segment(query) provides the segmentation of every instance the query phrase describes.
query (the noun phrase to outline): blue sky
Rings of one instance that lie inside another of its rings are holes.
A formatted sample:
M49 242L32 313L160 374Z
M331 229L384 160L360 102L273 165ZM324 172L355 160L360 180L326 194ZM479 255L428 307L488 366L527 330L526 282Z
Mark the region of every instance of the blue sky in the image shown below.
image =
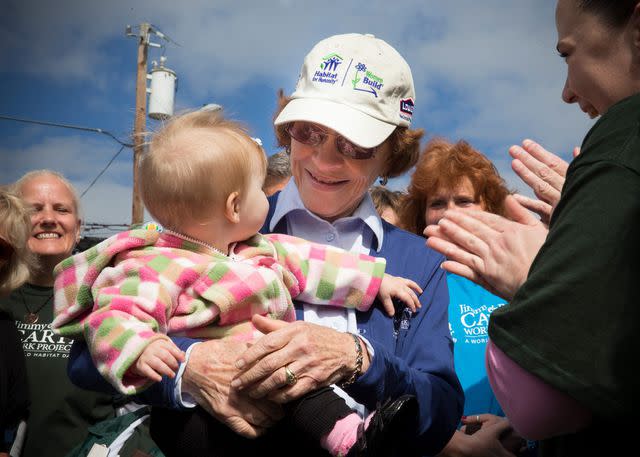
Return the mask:
M410 62L417 91L413 126L425 128L428 136L438 135L454 140L464 138L491 158L512 188L530 194L512 173L507 148L525 138L533 138L569 160L572 147L579 144L592 123L576 106L568 106L559 99L567 69L555 50L554 0L456 0L340 1L279 0L187 0L93 1L0 0L0 115L101 128L129 143L133 125L137 41L124 35L125 26L149 22L181 45L166 45L167 66L179 74L176 111L217 103L224 106L226 115L245 122L253 135L261 138L268 154L275 152L271 122L278 88L292 93L304 56L319 39L338 33L372 33L393 45ZM31 169L48 168L63 172L82 193L121 146L104 135L0 120L0 183L10 183ZM126 148L82 199L85 220L94 223L127 224L131 219L132 151ZM408 181L409 175L390 181L391 188L403 189ZM153 48L149 52L149 68L162 52ZM153 132L160 124L148 118L147 129Z

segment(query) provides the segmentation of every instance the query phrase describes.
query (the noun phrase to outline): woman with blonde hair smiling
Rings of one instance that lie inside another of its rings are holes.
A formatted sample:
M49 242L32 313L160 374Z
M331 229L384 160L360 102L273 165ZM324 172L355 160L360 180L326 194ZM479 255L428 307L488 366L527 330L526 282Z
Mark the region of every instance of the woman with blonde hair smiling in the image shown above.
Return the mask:
M27 236L27 246L35 261L30 265L27 282L13 291L9 296L0 298L0 309L12 317L22 337L22 347L26 360L27 375L26 379L31 398L27 422L27 428L22 457L63 456L84 439L89 426L115 414L112 396L85 391L73 386L67 375L67 366L72 340L53 335L51 324L53 317L53 270L56 264L70 256L80 237L81 219L79 215L79 202L72 185L59 173L48 170L38 170L27 173L13 185L13 190L29 208L29 230Z

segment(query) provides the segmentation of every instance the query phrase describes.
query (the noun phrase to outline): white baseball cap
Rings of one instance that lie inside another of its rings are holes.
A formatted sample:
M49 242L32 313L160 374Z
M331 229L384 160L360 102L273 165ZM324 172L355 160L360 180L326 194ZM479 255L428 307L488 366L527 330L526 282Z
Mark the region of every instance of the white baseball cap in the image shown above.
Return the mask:
M275 119L275 126L295 121L309 121L328 127L361 147L370 148L381 144L399 126L410 127L415 99L415 91L410 67L402 56L386 42L369 34L343 34L329 37L317 43L305 58L295 92L291 95L292 99Z

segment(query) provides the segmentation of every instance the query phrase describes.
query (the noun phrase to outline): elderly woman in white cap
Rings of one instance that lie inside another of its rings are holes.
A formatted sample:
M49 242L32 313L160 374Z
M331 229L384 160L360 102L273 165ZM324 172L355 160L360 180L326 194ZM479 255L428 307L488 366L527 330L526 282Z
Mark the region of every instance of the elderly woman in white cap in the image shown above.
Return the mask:
M235 434L220 424L216 431L196 425L192 414L155 411L152 421L152 434L167 455L236 454L245 449L282 451L284 444L293 454L326 455L315 443L309 443L282 424L273 425L281 417L277 408L323 386L335 385L354 410L365 413L388 401L408 396L417 398L417 413L404 429L394 431L395 449L376 449L377 437L367 433L368 447L362 455L432 455L441 450L453 434L461 414L463 396L453 367L452 344L447 321L448 294L444 272L438 267L444 258L430 250L424 250L424 240L390 225L380 218L367 191L376 179L394 177L406 172L417 160L422 131L410 129L415 100L413 81L409 66L399 53L384 41L370 35L350 34L333 36L319 42L305 58L296 90L290 98L280 97L280 110L274 122L280 144L290 152L293 178L282 191L270 198L270 211L263 231L284 233L387 259L387 272L412 279L422 287L421 308L416 314L398 305L396 316L390 317L376 307L364 312L296 303L298 322L286 324L256 317L253 324L266 335L250 347L237 341L209 341L195 345L188 339L175 341L184 349L189 348L187 367L177 375L179 389L165 388L164 403L181 404L188 395ZM371 429L383 433L388 410L382 407L381 422ZM320 417L319 411L307 411L307 416ZM198 441L208 442L199 448Z

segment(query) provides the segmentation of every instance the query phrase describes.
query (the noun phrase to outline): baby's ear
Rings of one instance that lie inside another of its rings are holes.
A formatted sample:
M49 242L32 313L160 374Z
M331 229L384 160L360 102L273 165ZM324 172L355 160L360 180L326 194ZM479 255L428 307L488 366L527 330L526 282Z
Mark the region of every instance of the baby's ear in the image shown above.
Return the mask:
M234 223L238 223L240 220L240 196L238 192L232 192L227 198L225 205L225 216L229 222Z

